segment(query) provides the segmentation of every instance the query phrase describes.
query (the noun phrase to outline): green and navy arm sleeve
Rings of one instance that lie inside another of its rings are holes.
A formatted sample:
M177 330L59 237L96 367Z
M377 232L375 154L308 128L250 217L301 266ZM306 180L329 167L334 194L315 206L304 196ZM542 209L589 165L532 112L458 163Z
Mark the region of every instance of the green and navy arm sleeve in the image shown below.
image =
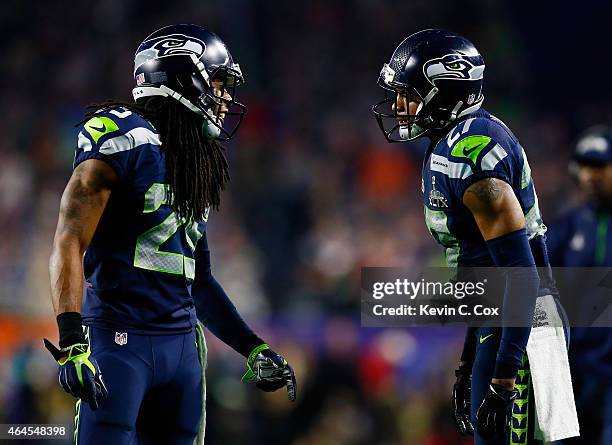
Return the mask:
M521 229L487 241L487 247L496 266L502 268L505 281L505 290L503 300L503 323L502 334L497 356L493 378L514 378L520 368L530 333L532 324L534 309L540 283L540 279L531 250L526 229Z
M210 257L206 234L206 232L199 241L195 251L196 269L194 282L191 291L195 304L198 317L211 332L222 341L247 358L252 350L265 342L254 333L239 315L235 307L222 287L216 280L212 273Z
M504 181L514 187L516 176L516 172L520 170L519 161L514 153L516 149L511 148L512 144L504 143L503 145L491 136L483 135L471 135L465 137L457 142L451 151L451 160L460 161L463 165L462 177L456 183L456 195L462 199L466 189L471 185L484 178L496 178Z
M131 149L134 145L133 140L127 132L121 119L109 113L99 113L85 122L79 129L78 138L73 167L74 169L81 163L87 160L92 159L102 160L113 168L119 178L123 178L127 174L131 160Z

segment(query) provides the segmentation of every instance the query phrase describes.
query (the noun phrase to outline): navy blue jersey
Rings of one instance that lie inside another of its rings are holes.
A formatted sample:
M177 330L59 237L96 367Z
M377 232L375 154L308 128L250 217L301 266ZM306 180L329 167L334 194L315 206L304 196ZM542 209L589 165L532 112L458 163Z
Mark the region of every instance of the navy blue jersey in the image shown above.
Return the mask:
M611 212L599 211L590 205L584 205L571 210L560 218L551 228L549 236L549 257L552 265L559 267L583 267L612 266L612 232L610 228Z
M612 237L611 222L612 216L610 211L599 210L590 205L583 205L568 212L551 226L549 238L549 256L552 265L556 267L612 267ZM572 329L572 344L570 349L572 361L572 365L576 368L608 378L612 377L612 328L593 328L577 327ZM577 289L580 289L580 276L575 283L567 283Z
M194 251L206 228L205 222L189 222L179 219L168 203L168 187L165 183L165 158L159 135L153 126L139 115L120 108L97 114L80 127L74 167L89 159L103 160L114 169L119 179L113 188L108 202L84 259L85 285L82 312L84 322L89 325L143 333L184 332L191 330L196 315L189 288L195 276Z
M447 262L450 267L461 266L494 266L493 262L483 238L470 210L463 203L463 196L466 189L478 180L489 177L498 178L510 184L524 212L529 239L545 235L546 227L543 223L529 164L524 150L515 136L502 122L484 110L480 110L461 121L427 151L424 161L422 176L423 203L427 227L435 240L445 248ZM544 255L534 252L536 260ZM536 264L541 267L547 264Z

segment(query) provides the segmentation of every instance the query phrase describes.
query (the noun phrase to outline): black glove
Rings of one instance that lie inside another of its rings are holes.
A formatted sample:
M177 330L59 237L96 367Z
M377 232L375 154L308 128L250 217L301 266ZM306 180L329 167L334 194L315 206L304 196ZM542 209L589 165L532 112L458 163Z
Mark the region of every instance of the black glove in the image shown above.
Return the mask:
M254 349L250 354L247 361L247 372L243 375L242 380L247 383L255 381L257 388L267 392L275 391L287 385L288 397L290 401L295 401L297 388L295 375L293 370L284 358L269 348L268 344L262 344Z
M96 361L92 355L88 343L76 343L61 349L58 348L45 338L44 344L59 365L59 381L64 390L77 398L80 398L89 404L92 409L96 410L102 400L108 396L108 392L103 380L100 369Z
M453 387L452 400L453 411L455 423L459 431L463 435L474 435L474 430L471 421L471 364L467 364L461 366L455 370L455 374L457 380Z
M509 390L502 386L491 383L482 403L477 412L477 425L478 433L485 439L489 439L504 434L508 428L511 420L512 410L513 404L518 395L518 390L515 389Z

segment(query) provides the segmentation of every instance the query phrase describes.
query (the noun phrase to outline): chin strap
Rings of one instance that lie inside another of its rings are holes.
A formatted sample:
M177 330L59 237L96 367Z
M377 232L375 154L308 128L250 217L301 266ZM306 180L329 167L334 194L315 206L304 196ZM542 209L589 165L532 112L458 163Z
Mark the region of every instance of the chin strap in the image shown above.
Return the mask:
M457 111L464 105L464 101L458 101L451 113L449 120L443 125L447 126L457 119L467 115L476 111L480 108L484 100L484 95L481 94L480 98L477 102L460 112ZM423 128L417 125L412 125L410 126L400 126L398 132L400 139L407 141L413 140L425 134L430 129L426 128ZM439 90L437 87L433 87L418 106L415 115L418 115L424 106L437 94Z
M206 121L202 128L204 135L209 139L215 139L219 137L221 133L221 124L217 116L215 116L208 110L204 110L196 106L189 100L179 93L171 89L164 85L158 87L146 86L133 88L132 93L135 101L141 98L154 96L171 97L179 102L195 113L204 116Z
M160 85L159 87L147 86L137 87L132 90L132 93L135 100L146 97L155 96L171 97L178 101L195 113L206 116L203 110L199 108L181 94L164 85Z

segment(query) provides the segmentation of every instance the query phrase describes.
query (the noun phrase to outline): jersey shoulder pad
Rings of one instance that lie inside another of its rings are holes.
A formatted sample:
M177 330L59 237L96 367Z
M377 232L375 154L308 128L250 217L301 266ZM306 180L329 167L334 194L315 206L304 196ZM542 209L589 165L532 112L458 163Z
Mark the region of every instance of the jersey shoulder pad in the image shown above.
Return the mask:
M97 113L80 126L78 137L78 150L85 152L94 151L104 155L109 155L130 150L144 144L162 145L159 136L151 124L138 114L120 107Z
M517 155L522 151L517 139L507 127L500 121L492 117L474 117L459 123L446 137L447 150L450 158L457 162L467 163L476 170L493 170L501 160L510 157L505 161L517 159Z

